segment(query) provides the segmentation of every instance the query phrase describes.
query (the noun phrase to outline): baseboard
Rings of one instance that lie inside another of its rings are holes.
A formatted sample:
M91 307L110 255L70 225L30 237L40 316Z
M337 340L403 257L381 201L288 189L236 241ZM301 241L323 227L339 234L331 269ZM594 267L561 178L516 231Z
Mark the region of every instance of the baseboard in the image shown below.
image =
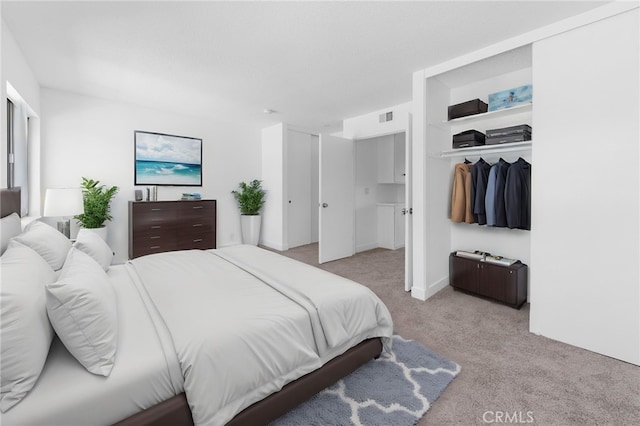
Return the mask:
M260 240L259 245L260 245L279 251L285 251L289 248L288 247L280 243L276 243L268 241L264 241Z
M373 242L375 243L371 243L357 246L356 249L356 253L357 253L374 249L379 247L377 243Z
M435 295L435 294L449 285L449 277L448 275L436 281L430 285L428 287L427 291L428 297Z
M431 297L441 290L449 285L449 275L442 278L431 284L425 289L417 287L414 285L411 289L411 297L424 301Z

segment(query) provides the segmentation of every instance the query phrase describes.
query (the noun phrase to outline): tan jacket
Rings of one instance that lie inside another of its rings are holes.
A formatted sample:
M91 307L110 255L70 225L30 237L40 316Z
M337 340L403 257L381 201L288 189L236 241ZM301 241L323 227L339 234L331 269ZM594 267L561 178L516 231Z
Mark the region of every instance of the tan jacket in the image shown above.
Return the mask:
M474 219L471 198L471 164L460 163L455 165L453 186L451 202L451 221L458 223L464 222L467 223L474 223Z

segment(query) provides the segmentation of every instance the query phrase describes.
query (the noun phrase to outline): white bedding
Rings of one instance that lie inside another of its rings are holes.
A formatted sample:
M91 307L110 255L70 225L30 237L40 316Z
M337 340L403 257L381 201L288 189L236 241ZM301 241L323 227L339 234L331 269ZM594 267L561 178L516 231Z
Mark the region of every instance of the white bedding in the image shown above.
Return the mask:
M114 367L109 377L98 376L90 373L77 361L70 354L57 338L53 342L45 367L35 387L24 400L2 415L2 425L66 425L111 424L172 397L183 390L182 376L176 357L171 355L173 348L162 347L171 341L168 335L159 336L136 289L132 284L125 265L110 267L108 274L117 296L119 321L118 348Z
M279 390L288 383L320 367L326 362L367 338L380 336L388 349L393 327L390 315L383 303L367 288L351 281L253 246L234 246L218 250L169 252L140 257L124 265L111 266L108 272L109 280L116 292L118 307L118 346L114 368L108 377L91 374L55 338L43 371L36 385L26 398L2 416L1 425L65 425L112 424L185 391L196 425L223 425L245 408Z
M383 337L387 346L392 332L392 321L384 304L366 288L347 280L270 252L251 246L236 246L218 250L173 252L141 257L128 263L136 272L170 332L185 379L184 387L196 425L219 425L227 422L243 409L276 391L286 384L318 368L353 345L369 337Z

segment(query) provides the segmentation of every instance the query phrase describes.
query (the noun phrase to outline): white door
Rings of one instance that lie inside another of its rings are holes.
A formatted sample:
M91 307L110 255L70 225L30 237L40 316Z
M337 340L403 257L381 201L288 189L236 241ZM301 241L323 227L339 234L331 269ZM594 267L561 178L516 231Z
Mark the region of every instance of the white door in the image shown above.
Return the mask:
M412 225L413 212L412 207L412 115L409 113L407 130L405 140L405 227L405 291L410 291L412 287L413 281L412 242L413 238Z
M319 263L322 263L351 256L355 253L355 214L354 191L355 182L354 175L354 141L321 133L319 143Z
M311 135L289 129L287 136L287 198L288 214L287 219L288 247L291 248L311 243L311 188L312 184L311 169Z

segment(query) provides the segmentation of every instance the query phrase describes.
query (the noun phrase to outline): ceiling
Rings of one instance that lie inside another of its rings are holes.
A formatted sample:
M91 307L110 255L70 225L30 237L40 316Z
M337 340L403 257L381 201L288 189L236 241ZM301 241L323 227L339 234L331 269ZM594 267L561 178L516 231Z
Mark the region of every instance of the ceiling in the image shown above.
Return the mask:
M9 28L42 86L213 119L263 126L283 122L315 131L340 128L341 120L411 100L412 73L491 44L599 6L604 2L542 1L303 2L177 2L155 1L127 2L31 2L2 0L1 5L2 20ZM266 115L264 109L277 110L276 114Z

